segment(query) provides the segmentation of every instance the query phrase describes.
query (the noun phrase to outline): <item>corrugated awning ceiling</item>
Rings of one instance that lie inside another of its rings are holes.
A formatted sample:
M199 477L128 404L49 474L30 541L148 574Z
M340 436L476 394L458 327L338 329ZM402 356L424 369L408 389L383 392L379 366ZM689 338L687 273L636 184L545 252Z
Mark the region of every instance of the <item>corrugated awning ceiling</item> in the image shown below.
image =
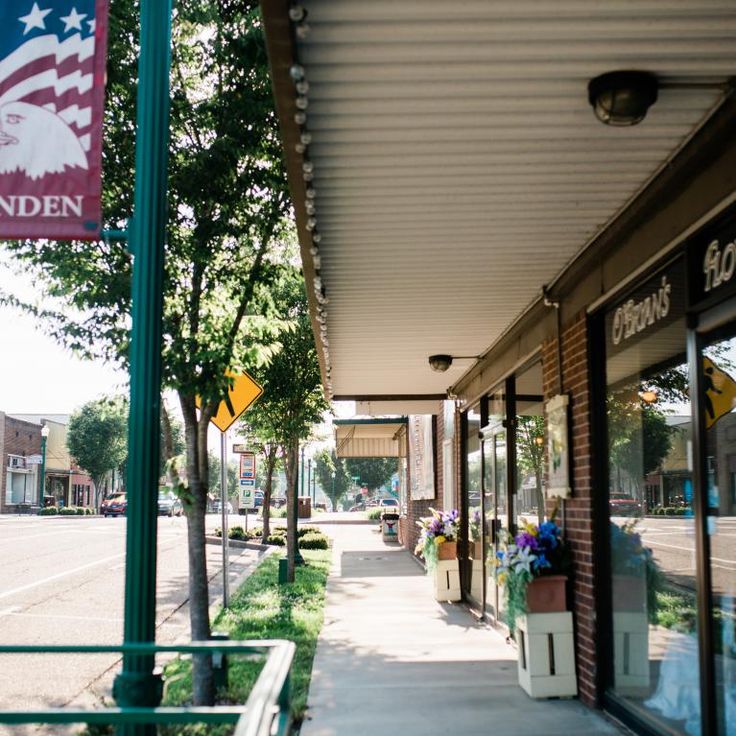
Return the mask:
M391 420L382 419L344 420L336 420L335 425L336 452L338 457L399 457L401 450L399 439L400 433L406 428L406 421L404 417Z
M644 122L633 128L609 128L596 121L587 99L587 82L603 72L634 68L652 72L665 81L723 81L736 71L736 2L692 0L514 0L422 0L304 0L310 32L295 48L309 84L306 128L313 137L306 156L313 164L321 282L329 298L325 320L334 395L440 394L469 368L469 361L456 361L446 374L432 373L426 360L431 353L477 355L485 351L604 226L614 218L694 132L719 102L719 91L664 89Z

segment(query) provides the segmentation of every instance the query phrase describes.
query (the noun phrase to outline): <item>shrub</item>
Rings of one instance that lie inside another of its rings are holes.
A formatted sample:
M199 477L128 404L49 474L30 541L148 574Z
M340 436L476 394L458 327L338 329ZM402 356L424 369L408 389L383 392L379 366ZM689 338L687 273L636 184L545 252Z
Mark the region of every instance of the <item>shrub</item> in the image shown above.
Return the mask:
M86 513L86 509L83 507L77 507L76 510L75 509L77 515L84 516Z
M665 507L664 511L665 515L670 516L674 516L677 510L673 507Z
M252 538L251 533L246 531L243 527L239 526L234 526L228 530L228 536L230 539L237 540L246 541Z
M315 533L314 532L303 535L299 541L299 548L304 549L315 550L319 549L324 550L328 549L329 545L327 536L319 532Z
M286 536L279 534L272 534L266 539L266 544L276 546L286 546Z
M59 515L63 515L68 516L77 515L78 512L76 507L72 506L64 507L59 509Z
M367 511L367 518L372 521L379 521L382 513L385 510L380 507L374 507Z
M286 506L279 508L271 507L270 512L270 518L286 518L287 512Z
M52 506L48 507L40 508L37 515L56 515L60 512L56 506Z
M95 514L95 510L93 508L87 507L84 511L86 515L93 515Z
M299 526L297 529L297 537L300 538L308 534L315 533L320 534L324 534L319 528L312 526Z

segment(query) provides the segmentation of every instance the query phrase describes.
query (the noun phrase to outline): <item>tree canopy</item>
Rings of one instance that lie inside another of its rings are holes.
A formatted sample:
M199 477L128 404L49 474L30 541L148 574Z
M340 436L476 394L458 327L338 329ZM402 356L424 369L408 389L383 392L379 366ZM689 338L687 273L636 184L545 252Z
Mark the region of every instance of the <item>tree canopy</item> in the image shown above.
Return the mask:
M86 403L70 416L67 434L67 445L70 453L76 461L90 476L95 484L96 500L99 501L99 494L104 477L111 471L119 469L127 457L127 402L121 397L110 397Z
M334 449L330 450L325 448L315 454L315 469L319 482L325 493L330 498L334 511L338 510L338 503L347 493L350 489L352 481L348 473L343 459L337 457Z
M372 490L380 487L387 483L397 468L397 462L395 458L346 458L345 463L348 474L351 478L358 476L360 485L366 486Z

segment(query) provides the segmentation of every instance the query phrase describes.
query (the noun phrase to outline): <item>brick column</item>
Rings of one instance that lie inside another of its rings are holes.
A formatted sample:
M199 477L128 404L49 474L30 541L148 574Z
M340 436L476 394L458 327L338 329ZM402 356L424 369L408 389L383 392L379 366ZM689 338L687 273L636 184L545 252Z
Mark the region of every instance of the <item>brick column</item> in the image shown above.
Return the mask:
M562 391L570 396L572 495L565 503L565 537L571 548L574 564L573 578L576 656L580 700L591 706L597 706L596 689L597 672L595 652L596 648L595 594L596 590L593 572L593 531L591 498L592 464L590 426L590 389L588 376L587 325L585 313L581 313L562 330ZM544 342L542 355L544 394L547 400L558 393L558 362L557 339ZM547 501L547 511L551 511L555 500Z

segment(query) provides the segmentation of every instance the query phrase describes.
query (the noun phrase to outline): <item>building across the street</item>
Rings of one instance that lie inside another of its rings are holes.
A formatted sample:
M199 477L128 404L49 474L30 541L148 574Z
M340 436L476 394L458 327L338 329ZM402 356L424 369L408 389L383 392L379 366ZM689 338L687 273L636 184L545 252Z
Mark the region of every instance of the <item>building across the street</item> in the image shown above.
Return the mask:
M94 507L96 501L94 483L88 474L76 464L67 448L67 427L70 415L56 414L15 414L0 414L5 420L5 453L9 463L15 463L15 468L7 464L0 513L15 513L22 507L45 505ZM43 504L40 503L41 431L43 427L48 427L48 436L46 441ZM11 448L15 454L11 458L7 448Z
M2 464L2 473L0 473L0 513L14 513L32 505L38 505L40 486L39 464L41 449L41 425L16 418L0 412L0 460Z

